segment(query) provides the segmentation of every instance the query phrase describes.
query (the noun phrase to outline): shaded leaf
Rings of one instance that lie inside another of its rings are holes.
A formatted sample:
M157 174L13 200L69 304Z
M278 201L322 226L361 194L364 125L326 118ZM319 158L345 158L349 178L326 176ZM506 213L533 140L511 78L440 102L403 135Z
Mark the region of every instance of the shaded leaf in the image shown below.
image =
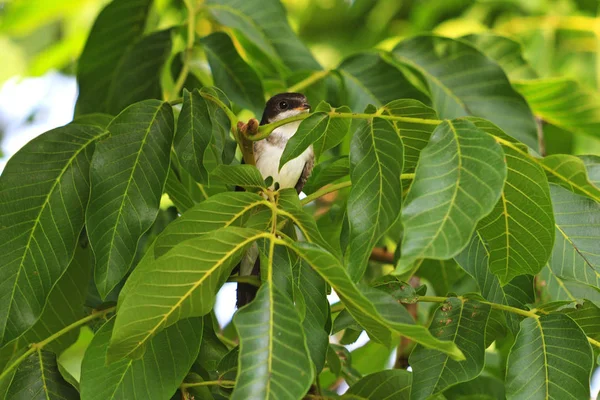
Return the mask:
M256 116L260 116L264 107L264 94L261 80L257 74L240 56L237 52L231 39L228 35L222 32L215 32L208 36L204 37L201 41L211 69L213 79L215 86L221 88L230 99L241 107L251 110Z
M584 163L588 174L588 178L590 182L594 184L595 186L600 188L600 157L593 155L584 155L579 157Z
M12 380L7 393L7 398L13 400L72 400L79 399L79 395L76 389L66 382L59 373L55 354L44 350L38 350L20 364Z
M315 156L315 161L319 160L320 156L326 151L340 143L350 130L351 123L351 119L345 118L338 118L334 113L349 113L350 109L344 106L337 108L333 108L328 104L323 102L316 107L316 112L301 122L296 133L288 141L281 157L279 167L279 169L289 161L299 156L308 148L313 145Z
M369 334L372 339L385 345L389 345L394 334L400 334L428 347L439 349L458 359L463 358L459 349L451 342L443 342L436 339L422 326L416 325L404 307L397 302L393 297L382 291L365 286L358 288L349 277L345 269L335 257L316 245L304 242L288 243L297 253L301 257L317 271L336 292L350 313L355 319Z
M541 165L547 173L548 181L562 186L577 194L583 195L600 202L600 189L595 186L588 178L585 164L582 159L571 155L561 154L551 155L541 159Z
M95 256L95 281L100 295L104 298L126 274L134 259L138 242L143 234L149 229L156 218L170 163L170 150L173 138L173 116L171 107L166 103L156 100L146 100L129 107L113 120L109 126L110 137L97 144L90 170L91 191L89 206L86 213L86 224L89 240Z
M303 192L307 194L313 193L317 190L326 185L334 182L348 175L350 171L349 166L349 158L346 156L338 156L319 163L315 166L307 182L303 188Z
M479 287L481 295L487 300L494 303L502 304L522 309L525 309L525 305L534 303L535 299L533 280L533 276L529 275L522 275L514 278L504 286L501 285L497 276L492 273L489 267L489 258L490 254L481 237L481 235L476 232L473 236L468 246L458 255L455 258L459 265L470 275L475 279ZM504 312L509 327L514 334L518 333L520 320L517 314Z
M0 277L0 343L3 344L19 336L33 325L40 315L51 289L68 266L84 223L84 214L89 195L89 170L95 142L104 135L104 131L94 126L72 124L44 133L27 144L9 160L0 178Z
M109 112L116 105L110 102L116 89L122 90L113 85L123 72L119 67L143 34L148 12L152 2L148 0L117 0L108 4L99 14L89 35L84 49L78 61L77 78L79 89L79 94L76 107L76 115L85 114L95 112ZM136 87L130 85L130 89ZM119 21L118 25L114 21Z
M83 399L96 400L129 399L167 399L174 393L184 378L197 356L202 338L202 318L191 318L183 320L159 333L149 342L146 350L140 358L133 360L126 359L110 363L107 358L107 350L116 319L112 318L96 333L85 354L82 365L81 385L81 395Z
M154 248L156 257L162 256L178 244L186 240L191 239L215 230L233 225L239 225L246 215L255 211L267 211L267 201L260 195L249 192L224 192L211 197L182 214L180 218L169 224L156 240ZM271 218L271 213L269 209L265 216L265 227Z
M362 378L357 382L351 386L347 392L349 394L358 396L365 399L385 399L406 400L410 400L410 395L412 374L407 371L394 369L377 372L366 376Z
M256 0L249 1L243 0L208 0L206 4L211 15L221 24L235 29L237 33L244 36L249 41L261 52L267 55L280 71L286 74L298 70L317 70L321 68L310 52L294 33L288 24L285 10L282 4L275 0L260 1Z
M553 230L554 220L551 201L546 177L541 167L525 155L507 146L503 146L508 171L505 185L501 197L490 214L483 219L478 227L478 231L489 249L489 268L499 278L502 285L506 284L518 275L538 273L548 260L554 243Z
M592 302L588 301L584 301L583 304L578 303L571 307L566 307L560 311L568 316L573 320L574 320L584 333L589 337L596 339L600 339L600 307Z
M533 116L525 99L513 89L501 67L470 45L462 41L442 37L423 35L401 41L392 51L398 63L417 69L427 81L435 109L441 118L448 119L471 115L485 118L496 124L510 135L533 148L537 148L537 129ZM508 114L512 118L505 118Z
M413 377L411 399L425 399L434 394L438 393L455 384L473 379L483 370L485 356L485 329L491 309L490 305L474 300L467 300L450 297L434 314L429 330L437 338L454 342L467 358L461 362L450 359L448 355L433 349L426 349L421 346L417 346L410 355L409 362L413 369Z
M153 262L141 262L130 276L120 297L118 313L107 356L109 361L118 360L125 357L135 357L156 333L184 318L206 315L212 309L217 291L226 280L246 249L251 243L267 234L256 230L228 227L181 243L166 254Z
M506 398L504 384L501 380L488 376L482 375L470 381L459 384L450 388L443 393L444 397L449 400L505 400Z
M494 139L466 120L444 121L436 128L429 142L422 152L413 183L406 198L402 213L404 232L401 258L398 265L402 270L420 258L446 259L457 255L468 243L478 221L489 213L500 196L506 175L506 167L501 149Z
M431 284L436 294L440 296L445 296L451 291L454 284L456 282L465 274L453 260L437 260L425 259L419 267L418 272L419 277L427 279Z
M430 102L428 96L415 87L398 67L388 60L388 57L377 53L361 53L349 57L340 64L337 70L341 76L344 88L344 98L342 103L348 105L354 112L361 112L367 105L372 104L378 107L396 99L409 98L418 100L426 103Z
M590 300L600 308L600 289L572 280L565 279L557 276L548 266L544 267L539 275L540 279L540 286L545 289L544 294L548 296L549 300L556 301L560 300L569 301L584 299Z
M348 200L347 210L350 229L348 246L345 256L345 262L351 279L358 281L364 273L371 250L379 239L397 219L401 210L402 194L402 184L400 178L403 167L403 144L390 121L377 118L367 120L362 121L352 137L350 153L350 170L352 185Z
M506 381L506 389L507 399L546 399L550 398L563 399L586 399L590 397L589 379L593 363L593 355L589 344L584 334L574 321L564 315L544 315L539 318L526 318L521 323L521 329L509 354Z
M600 128L600 96L595 92L585 88L575 80L568 78L549 78L520 82L515 82L514 86L527 100L536 115L549 122L572 133L598 136Z
M267 188L260 172L255 166L246 164L242 164L238 165L220 165L212 171L211 175L217 178L224 183L230 185L234 185L242 187L246 189L259 190L263 190Z
M471 34L460 38L470 43L480 51L497 62L503 69L511 80L524 79L536 79L538 75L524 58L523 53L523 49L520 43L508 37L499 35L489 32Z
M555 185L550 185L550 192L554 209L556 238L554 247L548 264L553 273L564 279L580 282L591 286L600 287L600 249L598 245L600 241L600 204L587 198L574 194L563 188Z
M313 381L313 368L311 364L305 337L298 314L292 301L278 290L271 281L267 281L260 287L254 300L238 312L234 317L234 322L240 338L240 369L231 399L256 399L301 398L307 391Z
M407 99L401 99L392 101L381 108L383 115L388 115L399 116L424 120L432 120L431 122L425 121L420 122L396 121L391 121L396 128L404 146L404 165L403 172L413 172L416 166L423 148L427 145L432 133L438 124L436 111L417 100Z

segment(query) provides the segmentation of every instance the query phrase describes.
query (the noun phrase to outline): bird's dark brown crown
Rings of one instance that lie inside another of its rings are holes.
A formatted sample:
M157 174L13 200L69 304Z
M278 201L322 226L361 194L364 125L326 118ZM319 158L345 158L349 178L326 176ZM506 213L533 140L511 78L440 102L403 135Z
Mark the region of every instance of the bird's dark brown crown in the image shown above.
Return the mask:
M306 96L301 93L281 93L272 97L267 101L260 124L263 125L273 121L275 117L281 113L292 110L306 110L310 108Z

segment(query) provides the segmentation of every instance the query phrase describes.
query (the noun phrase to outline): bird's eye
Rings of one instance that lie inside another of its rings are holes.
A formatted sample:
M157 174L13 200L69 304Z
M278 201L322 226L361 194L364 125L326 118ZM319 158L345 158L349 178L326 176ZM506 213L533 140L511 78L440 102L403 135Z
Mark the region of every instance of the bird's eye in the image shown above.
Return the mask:
M281 101L279 104L280 109L284 110L288 108L288 103L285 101Z

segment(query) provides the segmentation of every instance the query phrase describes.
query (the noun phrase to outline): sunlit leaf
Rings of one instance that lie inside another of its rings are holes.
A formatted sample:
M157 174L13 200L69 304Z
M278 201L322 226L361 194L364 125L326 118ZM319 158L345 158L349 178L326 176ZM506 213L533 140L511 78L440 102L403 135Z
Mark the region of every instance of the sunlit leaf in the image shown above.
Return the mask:
M437 127L427 145L423 150L414 181L406 198L402 213L402 218L404 229L400 267L410 265L418 258L446 259L457 255L468 243L479 220L488 214L493 208L500 196L506 175L506 166L501 148L490 136L478 129L470 122L464 120L446 121Z
M85 354L82 365L81 385L81 395L83 399L97 400L136 399L168 399L173 394L184 378L198 354L202 337L203 322L201 318L191 318L183 320L157 334L148 344L146 350L140 358L133 360L127 359L109 363L107 359L107 351L116 320L112 318L96 333Z
M181 243L166 254L153 262L141 262L131 275L119 300L119 308L107 356L109 361L137 355L156 333L184 318L205 315L212 309L217 291L227 278L247 247L253 242L267 234L251 229L228 227ZM127 289L131 285L135 290Z
M242 308L234 317L234 322L240 338L240 370L232 396L233 400L238 399L243 400L251 398L259 399L300 398L306 393L313 380L313 369L310 363L310 358L299 316L292 301L278 290L271 281L266 281L259 289L255 299L248 305Z
M150 228L158 213L159 205L169 167L171 146L173 138L173 116L171 106L158 100L147 100L129 107L111 122L108 128L111 136L97 144L90 169L91 189L89 206L86 213L86 226L90 243L95 255L95 280L100 296L105 297L125 275L131 266L137 248L137 244L144 232Z
M246 189L259 190L263 190L267 187L259 170L253 165L242 164L238 165L220 165L212 171L211 175L217 178L221 181L226 184L239 186Z
M402 141L389 121L377 118L362 121L352 136L350 155L350 170L352 185L348 200L348 217L350 229L348 248L345 255L345 260L350 277L356 282L362 276L365 270L368 258L374 245L396 220L400 213L402 198L402 185L400 177L403 167L403 146Z
M267 201L257 194L248 192L226 192L211 197L205 201L195 206L186 212L179 218L167 226L157 239L155 245L155 257L162 256L175 246L185 240L194 238L209 232L235 224L239 225L245 215L254 211L266 210ZM265 223L269 221L272 213L268 210Z
M521 399L525 398L534 399L586 399L590 397L589 379L593 363L593 354L585 335L575 322L565 315L556 314L542 316L538 318L527 318L522 321L521 328L509 355L506 382L506 389L507 399Z
M411 400L425 399L444 390L452 385L470 380L479 375L484 366L485 352L485 329L491 309L489 305L473 300L468 300L450 297L434 314L429 330L437 338L454 342L467 358L461 362L450 359L448 355L433 349L428 349L418 346L410 353L409 362L413 370L413 378L411 396Z
M0 343L5 343L19 336L33 325L40 315L51 289L68 266L84 223L84 214L89 195L89 170L95 141L104 136L104 131L94 126L73 124L58 128L41 135L27 144L9 160L0 178L0 268Z
M514 86L527 100L534 112L544 120L573 133L582 133L598 137L600 130L600 97L597 92L589 90L573 79L567 78L549 78L519 82L515 82Z
M490 214L482 220L478 227L478 231L489 249L489 268L499 278L502 285L506 284L518 275L538 273L548 260L554 243L554 220L547 180L542 168L526 156L510 147L503 146L508 173L501 197Z
M472 115L488 119L512 136L533 148L537 148L537 129L533 116L525 99L513 89L504 72L498 64L465 42L442 37L422 35L404 40L394 48L393 53L398 62L413 68L422 73L428 84L434 106L440 117L446 119Z

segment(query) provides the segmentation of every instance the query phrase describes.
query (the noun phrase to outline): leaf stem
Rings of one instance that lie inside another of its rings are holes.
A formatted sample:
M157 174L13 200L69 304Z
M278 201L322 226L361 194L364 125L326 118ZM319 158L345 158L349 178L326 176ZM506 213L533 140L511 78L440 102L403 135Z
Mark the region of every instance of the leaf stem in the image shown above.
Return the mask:
M588 337L587 338L589 343L596 347L600 348L600 341L598 341L592 338Z
M523 316L537 319L539 316L534 312L521 309L505 305L487 301L479 300L481 303L490 305L494 309L502 310ZM425 302L429 302L442 303L448 300L451 297L429 296L419 296L417 301ZM457 297L460 299L468 300L461 296Z
M0 381L9 374L8 373L17 367L26 359L34 353L68 332L85 324L95 319L105 317L109 312L115 311L116 307L111 307L100 311L97 311L63 328L40 342L31 344L28 350L5 369L0 375Z
M314 72L306 78L292 86L288 88L288 92L299 92L326 77L332 71L326 70L321 71L316 71Z
M229 380L216 380L212 381L207 381L191 383L182 383L179 388L185 389L193 387L208 386L223 386L232 387L235 385L235 381Z
M316 199L329 193L337 191L347 187L351 186L351 181L346 181L326 186L318 190L311 194L306 197L301 201L302 205L306 205Z
M176 98L182 89L190 71L189 65L195 41L195 12L192 0L184 0L187 11L187 45L185 52L182 68L169 98Z
M396 121L433 125L438 125L443 121L439 120L427 119L389 115L380 115L361 113L342 113L334 111L326 112L330 118L355 119L367 119L378 118ZM254 141L262 140L270 135L274 129L292 122L306 119L312 115L312 113L302 113L297 115L258 127L258 132L254 135L248 135L248 139Z

